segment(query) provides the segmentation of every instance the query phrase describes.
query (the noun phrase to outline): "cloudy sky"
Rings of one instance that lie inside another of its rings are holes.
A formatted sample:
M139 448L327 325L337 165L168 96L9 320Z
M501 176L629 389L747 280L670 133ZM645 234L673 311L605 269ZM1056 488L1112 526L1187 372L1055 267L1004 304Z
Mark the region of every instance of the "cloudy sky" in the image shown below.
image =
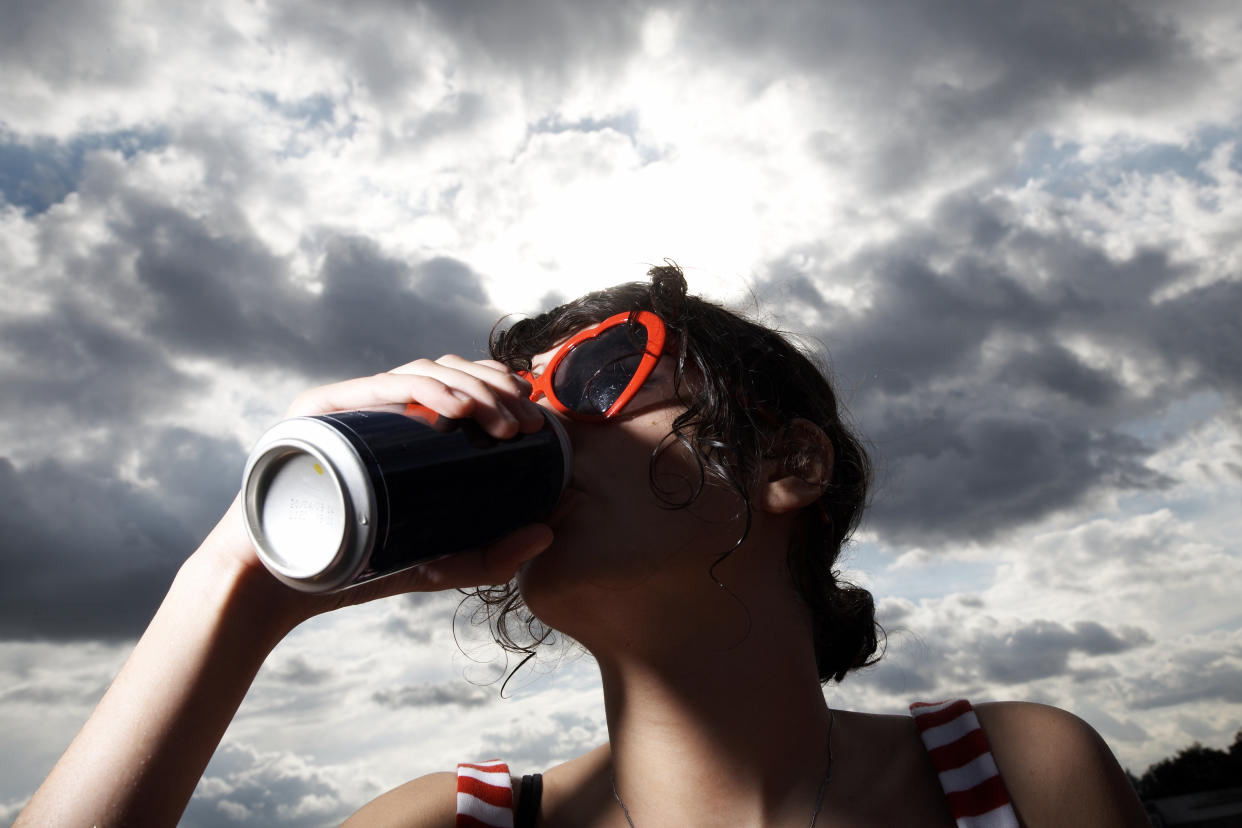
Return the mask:
M1242 415L1242 63L1242 11L1233 0L1124 0L863 2L359 2L349 3L19 0L7 3L0 39L0 637L0 821L14 816L91 710L182 561L233 496L247 448L301 388L447 352L480 355L493 321L642 274L666 256L685 267L693 289L794 332L828 361L882 471L873 509L848 560L852 575L875 590L891 645L882 665L826 690L832 704L895 713L916 697L1028 698L1063 706L1092 723L1133 771L1192 742L1223 746L1242 724ZM605 739L598 681L589 657L562 650L518 674L501 700L493 649L453 623L450 596L388 601L305 624L272 655L197 791L184 825L329 825L386 788L461 760L504 755L520 773L540 770Z

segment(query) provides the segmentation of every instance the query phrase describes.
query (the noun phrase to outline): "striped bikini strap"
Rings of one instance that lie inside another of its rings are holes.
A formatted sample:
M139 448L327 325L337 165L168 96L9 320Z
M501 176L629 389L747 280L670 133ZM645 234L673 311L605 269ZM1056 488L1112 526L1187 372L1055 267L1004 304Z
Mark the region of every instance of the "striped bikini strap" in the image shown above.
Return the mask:
M984 733L970 703L964 699L930 703L918 701L910 705L910 710L932 762L958 828L1018 828L1019 824L1008 793L991 753Z
M507 764L498 760L491 760L481 763L458 763L457 770L456 828L513 828L513 800L510 774Z

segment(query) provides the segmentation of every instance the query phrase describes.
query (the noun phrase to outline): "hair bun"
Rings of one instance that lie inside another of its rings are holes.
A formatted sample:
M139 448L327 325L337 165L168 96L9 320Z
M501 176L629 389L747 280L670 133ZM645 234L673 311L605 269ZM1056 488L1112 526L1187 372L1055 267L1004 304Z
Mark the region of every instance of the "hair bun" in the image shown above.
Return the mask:
M665 264L652 267L648 272L652 282L650 293L653 309L666 323L676 326L683 314L688 293L688 285L682 270L672 259L665 259Z

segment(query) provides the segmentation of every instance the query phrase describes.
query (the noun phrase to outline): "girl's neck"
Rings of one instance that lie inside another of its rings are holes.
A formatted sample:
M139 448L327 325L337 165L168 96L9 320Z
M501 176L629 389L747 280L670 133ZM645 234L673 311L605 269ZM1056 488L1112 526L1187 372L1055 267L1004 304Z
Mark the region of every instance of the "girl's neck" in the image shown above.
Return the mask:
M830 713L821 692L810 643L792 631L755 629L742 641L732 645L711 644L673 660L629 652L600 660L617 790L636 824L776 824L805 825L809 821L817 791L827 769Z

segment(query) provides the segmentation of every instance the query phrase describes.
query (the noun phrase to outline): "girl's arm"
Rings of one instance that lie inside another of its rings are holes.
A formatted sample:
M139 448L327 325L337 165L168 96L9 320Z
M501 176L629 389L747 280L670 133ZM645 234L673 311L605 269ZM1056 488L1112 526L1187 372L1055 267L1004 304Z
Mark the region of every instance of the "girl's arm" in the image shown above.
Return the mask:
M485 549L464 553L336 593L306 595L280 584L261 566L245 533L239 500L235 502L197 551L183 564L150 624L98 706L18 818L14 826L175 825L208 762L264 660L285 635L303 621L319 613L389 595L500 583L511 579L521 562L548 547L552 538L549 527L532 524ZM447 416L475 418L490 433L501 438L542 425L542 416L524 396L522 386L492 363L471 363L447 357L436 363L421 361L389 373L317 389L302 396L290 411L290 416L359 407L380 402L419 400Z
M264 582L265 574L243 564L220 547L237 541L236 503L196 553L186 561L137 646L95 710L17 820L15 826L151 824L175 825L206 765L264 659L289 629L288 621L263 606L273 590Z

